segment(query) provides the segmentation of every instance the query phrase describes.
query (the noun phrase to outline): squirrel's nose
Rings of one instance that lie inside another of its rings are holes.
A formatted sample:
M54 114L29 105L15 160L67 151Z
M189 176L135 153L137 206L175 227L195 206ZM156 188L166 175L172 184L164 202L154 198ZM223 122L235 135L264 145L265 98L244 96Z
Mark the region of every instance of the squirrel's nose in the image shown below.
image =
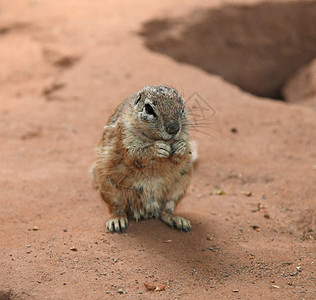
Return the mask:
M167 126L166 131L170 134L174 135L177 134L180 128L178 123L177 122L173 122L171 123Z

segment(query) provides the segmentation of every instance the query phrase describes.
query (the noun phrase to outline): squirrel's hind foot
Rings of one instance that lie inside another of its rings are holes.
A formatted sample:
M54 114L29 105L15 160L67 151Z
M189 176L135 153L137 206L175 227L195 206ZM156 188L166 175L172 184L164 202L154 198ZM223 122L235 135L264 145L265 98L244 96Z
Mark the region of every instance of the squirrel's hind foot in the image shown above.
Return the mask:
M126 217L120 216L121 217L116 217L112 218L107 221L106 226L107 230L111 232L112 233L116 232L119 233L124 233L126 230L128 226L128 221Z
M191 226L190 221L180 216L175 215L170 213L165 214L161 215L161 220L165 223L172 228L175 228L181 231L188 232L191 230Z

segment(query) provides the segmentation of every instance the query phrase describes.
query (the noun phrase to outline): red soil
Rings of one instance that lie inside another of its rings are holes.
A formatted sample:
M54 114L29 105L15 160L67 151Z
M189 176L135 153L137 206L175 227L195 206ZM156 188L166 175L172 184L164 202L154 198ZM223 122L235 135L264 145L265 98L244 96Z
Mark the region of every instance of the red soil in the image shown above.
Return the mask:
M0 4L0 251L0 299L104 299L108 298L163 299L316 299L316 198L316 114L312 105L293 104L252 96L220 78L191 65L181 63L148 49L140 32L144 23L166 15L184 16L198 7L211 7L208 1L181 1L181 8L177 1L100 1L67 0L63 1L2 0ZM169 84L178 89L186 99L196 91L215 112L210 125L193 128L192 135L198 142L199 160L188 192L177 211L190 219L193 226L191 233L180 233L155 220L136 223L131 220L127 233L123 235L106 233L105 223L109 216L97 193L93 188L88 170L94 160L94 147L101 134L103 125L117 104L144 85ZM165 291L147 291L143 282L165 285ZM212 0L212 8L229 2ZM196 129L206 131L209 135L199 133ZM244 0L243 4L256 1Z

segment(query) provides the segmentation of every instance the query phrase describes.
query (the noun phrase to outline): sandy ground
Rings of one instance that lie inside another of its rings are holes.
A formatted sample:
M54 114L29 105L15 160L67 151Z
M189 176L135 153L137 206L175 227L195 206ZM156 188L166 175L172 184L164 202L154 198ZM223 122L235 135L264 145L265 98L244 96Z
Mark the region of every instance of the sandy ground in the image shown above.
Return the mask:
M166 16L182 18L195 9L218 8L229 1L200 1L194 4L189 1L167 1L77 0L54 1L18 0L2 0L0 4L0 251L0 299L105 299L110 298L154 299L316 299L316 116L315 107L287 103L254 96L190 63L177 62L168 55L149 50L142 32L146 23ZM94 148L100 136L104 124L116 105L144 85L171 84L183 94L192 109L199 99L207 110L201 125L192 128L192 135L199 145L199 158L189 190L177 211L190 219L193 226L191 233L180 233L155 220L130 223L127 233L123 235L106 233L105 223L109 215L92 185L88 170L94 160ZM143 282L165 285L165 291L157 292L147 291ZM242 4L254 4L259 1L243 0Z

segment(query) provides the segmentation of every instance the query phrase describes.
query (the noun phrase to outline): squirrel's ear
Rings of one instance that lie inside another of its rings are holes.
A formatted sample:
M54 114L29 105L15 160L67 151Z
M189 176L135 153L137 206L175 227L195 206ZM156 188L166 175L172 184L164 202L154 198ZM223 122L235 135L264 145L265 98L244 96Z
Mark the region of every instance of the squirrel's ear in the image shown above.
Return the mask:
M138 104L142 97L142 95L141 94L137 94L136 97L136 99L134 103L135 106Z

